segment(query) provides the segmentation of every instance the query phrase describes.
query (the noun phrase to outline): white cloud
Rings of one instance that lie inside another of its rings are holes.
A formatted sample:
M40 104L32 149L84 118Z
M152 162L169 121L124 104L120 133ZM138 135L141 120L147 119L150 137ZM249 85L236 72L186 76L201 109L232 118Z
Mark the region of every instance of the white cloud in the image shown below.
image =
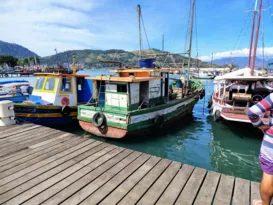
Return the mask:
M55 47L60 52L67 50L78 49L101 49L118 48L129 49L132 44L136 40L137 32L131 35L124 32L130 31L134 25L125 18L128 13L136 20L136 14L128 11L123 14L122 18L114 18L118 15L113 15L108 12L103 12L101 7L108 6L105 0L53 0L0 0L0 39L7 42L16 43L24 46L35 52L40 56L53 55Z
M249 53L249 48L245 48L243 49L230 51L218 52L213 54L213 59L218 59L230 57L248 57ZM273 47L265 47L264 50L265 56L266 58L273 57ZM210 61L212 56L201 56L199 59L203 61ZM263 49L262 48L258 48L257 51L257 55L258 57L262 57L263 53Z

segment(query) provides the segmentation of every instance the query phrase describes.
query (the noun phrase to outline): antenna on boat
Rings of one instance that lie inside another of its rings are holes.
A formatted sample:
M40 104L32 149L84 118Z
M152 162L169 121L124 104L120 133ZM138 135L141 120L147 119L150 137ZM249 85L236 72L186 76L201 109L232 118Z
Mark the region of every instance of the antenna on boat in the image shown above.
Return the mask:
M256 35L254 47L253 57L251 71L251 75L255 74L254 73L254 69L256 61L256 56L258 43L259 35L260 26L261 16L263 4L263 0L260 0L259 12L258 19L258 24L256 30Z
M249 11L254 13L253 17L252 28L252 29L250 41L250 47L249 52L248 63L247 67L250 68L252 51L253 42L254 34L255 24L256 20L257 8L258 0L256 0L255 7L253 11Z
M74 54L72 58L73 60L73 65L72 63L73 72L74 76L75 75L77 71L76 68L77 70L76 65L76 57Z
M139 46L140 44L139 53L139 57L141 58L142 43L141 28L141 9L140 5L137 5L138 17L139 31Z

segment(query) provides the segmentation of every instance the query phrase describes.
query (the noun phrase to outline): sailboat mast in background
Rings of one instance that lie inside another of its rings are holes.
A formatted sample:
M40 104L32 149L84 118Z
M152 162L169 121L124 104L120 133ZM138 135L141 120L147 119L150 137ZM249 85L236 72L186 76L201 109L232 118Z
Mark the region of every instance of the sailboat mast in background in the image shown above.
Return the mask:
M263 4L263 0L260 0L260 4L258 18L258 24L256 30L256 36L254 46L253 56L251 70L251 75L255 74L254 73L254 70L256 61L256 57L258 42L259 38L259 34L260 26L261 16Z
M255 25L257 12L257 8L258 0L256 0L254 11L253 11L254 13L252 25L252 29L250 41L250 47L249 52L248 63L247 67L250 68L252 51L253 41L254 35Z
M191 11L190 27L190 40L189 45L188 56L189 54L188 63L188 71L190 71L191 56L192 42L193 31L194 17L195 1L196 0L192 0Z

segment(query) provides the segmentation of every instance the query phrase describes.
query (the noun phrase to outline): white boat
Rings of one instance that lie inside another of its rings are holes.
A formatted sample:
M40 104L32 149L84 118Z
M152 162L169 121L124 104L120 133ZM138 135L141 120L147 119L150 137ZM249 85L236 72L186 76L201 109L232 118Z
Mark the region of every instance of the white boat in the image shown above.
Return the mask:
M270 93L273 91L273 76L263 76L263 71L254 70L254 72L251 76L251 68L244 68L215 78L214 83L214 90L209 106L212 110L211 114L214 116L214 120L224 119L230 121L250 123L250 121L246 113L249 108L250 107L260 101ZM268 113L262 117L268 118ZM265 121L268 119L264 119Z
M194 73L192 77L198 79L214 79L215 77L215 75L209 72L201 71L201 69L198 73Z

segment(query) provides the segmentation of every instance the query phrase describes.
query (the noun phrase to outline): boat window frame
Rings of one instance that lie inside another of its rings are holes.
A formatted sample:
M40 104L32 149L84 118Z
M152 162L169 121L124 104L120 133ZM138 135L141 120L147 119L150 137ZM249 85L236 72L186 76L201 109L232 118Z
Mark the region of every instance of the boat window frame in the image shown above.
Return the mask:
M74 93L73 84L73 78L70 76L63 76L60 78L60 82L59 91L58 95L69 95ZM70 91L62 91L63 78L70 79Z
M40 76L42 77L38 77L36 81L35 86L33 91L35 92L35 91L39 92L50 93L54 93L56 92L56 88L58 84L58 77L56 76ZM47 80L51 78L54 78L55 80L54 89L52 90L46 90L45 88ZM38 83L38 78L44 78L44 80L43 84L42 89L36 89L37 81Z
M45 82L46 76L39 76L41 77L37 77L35 84L34 91L38 91L41 92L42 91L45 84ZM44 79L42 85L42 87L38 89L37 86L39 79L40 79L43 78Z

